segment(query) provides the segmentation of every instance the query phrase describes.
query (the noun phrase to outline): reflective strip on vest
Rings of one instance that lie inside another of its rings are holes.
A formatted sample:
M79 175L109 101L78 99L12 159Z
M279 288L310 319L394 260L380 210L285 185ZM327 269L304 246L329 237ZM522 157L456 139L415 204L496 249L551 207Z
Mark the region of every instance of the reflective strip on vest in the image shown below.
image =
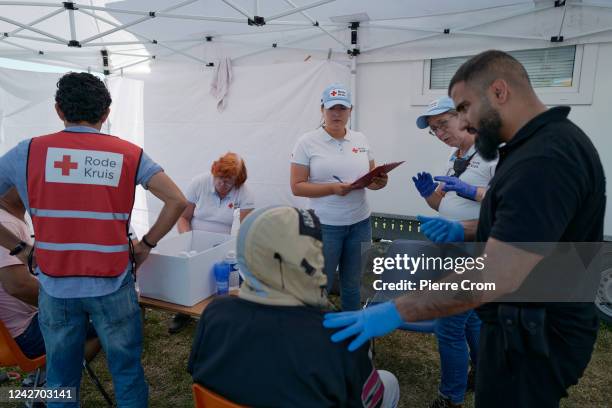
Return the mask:
M40 217L61 218L78 218L102 220L128 220L130 215L127 213L118 213L98 212L88 211L66 210L52 210L31 208L30 212L32 216Z
M54 243L42 242L36 241L35 247L45 250L56 251L89 251L107 253L115 253L127 251L129 250L129 244L119 245L104 245L81 243Z

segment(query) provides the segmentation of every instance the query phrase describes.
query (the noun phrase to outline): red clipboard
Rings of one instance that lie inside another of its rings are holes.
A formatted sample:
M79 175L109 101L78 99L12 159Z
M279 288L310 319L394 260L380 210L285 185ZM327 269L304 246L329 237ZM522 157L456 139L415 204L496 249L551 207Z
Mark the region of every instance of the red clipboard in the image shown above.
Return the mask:
M387 173L394 169L405 162L403 160L398 162L393 162L377 166L366 174L354 181L351 185L351 187L356 189L360 188L364 188L368 186L372 182L374 178L379 176L384 173Z

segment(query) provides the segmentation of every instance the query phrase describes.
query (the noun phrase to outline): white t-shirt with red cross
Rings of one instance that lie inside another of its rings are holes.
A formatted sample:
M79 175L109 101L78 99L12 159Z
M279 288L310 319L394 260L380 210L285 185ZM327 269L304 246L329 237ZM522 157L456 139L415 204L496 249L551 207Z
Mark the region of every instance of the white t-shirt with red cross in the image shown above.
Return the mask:
M351 183L365 174L369 171L369 163L373 158L369 144L364 134L347 129L346 135L341 139L336 139L329 135L322 127L303 135L296 143L291 158L292 163L309 167L309 182L317 184L330 183L337 183L338 181L334 176L346 183ZM370 208L366 199L365 189L356 189L344 196L332 195L322 197L310 198L310 206L318 216L322 224L339 226L340 225L350 225L362 221L370 216Z
M215 189L212 174L202 174L194 178L189 185L185 194L187 200L195 205L194 215L191 221L191 226L193 230L200 230L219 233L230 234L233 218L234 210L238 208L244 210L255 208L255 201L253 195L245 184L238 188L233 188L224 198L220 198Z

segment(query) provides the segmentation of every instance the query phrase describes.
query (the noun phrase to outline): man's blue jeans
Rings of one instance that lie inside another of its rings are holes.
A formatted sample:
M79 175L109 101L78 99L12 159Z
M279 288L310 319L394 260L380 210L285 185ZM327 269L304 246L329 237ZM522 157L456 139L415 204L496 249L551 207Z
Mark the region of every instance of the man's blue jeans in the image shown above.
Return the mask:
M148 407L148 387L144 378L144 372L141 364L142 346L142 321L133 278L129 272L120 289L108 295L98 297L65 299L50 297L41 287L39 298L39 320L46 346L47 374L47 388L64 387L79 387L81 379L84 347L88 318L92 321L107 357L108 366L112 376L116 400L119 408ZM78 403L61 404L53 403L47 407L76 407Z
M468 363L471 358L474 368L477 363L481 322L475 311L471 310L460 314L438 319L436 323L435 333L437 338L441 364L441 381L439 389L439 393L456 404L463 403L467 384Z
M322 225L323 251L325 262L324 267L328 280L328 292L332 288L336 270L339 269L341 296L341 306L343 311L358 310L360 306L361 264L362 244L371 244L371 228L370 219L368 218L355 224L343 226Z

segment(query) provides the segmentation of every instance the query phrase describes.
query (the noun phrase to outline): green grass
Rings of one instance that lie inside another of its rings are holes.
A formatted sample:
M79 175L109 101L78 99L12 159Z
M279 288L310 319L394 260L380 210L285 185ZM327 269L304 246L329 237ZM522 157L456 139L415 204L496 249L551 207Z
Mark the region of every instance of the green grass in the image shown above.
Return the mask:
M172 315L162 312L148 310L146 314L143 363L147 380L150 388L150 406L162 408L173 407L192 407L191 386L191 378L185 370L196 326L195 321L179 334L171 335L167 334L167 323ZM401 388L401 396L400 407L427 407L428 403L436 394L439 372L439 366L436 342L432 335L397 331L376 341L375 352L375 362L377 367L391 371L398 377ZM577 386L570 389L568 398L562 402L561 408L596 408L612 406L612 385L610 369L612 365L612 330L608 327L601 326L594 354L584 376ZM82 405L87 408L104 406L103 399L85 374L82 383ZM104 354L100 353L92 365L107 390L112 394L112 382L107 368ZM473 394L468 394L466 408L473 407ZM19 386L17 382L10 386Z

